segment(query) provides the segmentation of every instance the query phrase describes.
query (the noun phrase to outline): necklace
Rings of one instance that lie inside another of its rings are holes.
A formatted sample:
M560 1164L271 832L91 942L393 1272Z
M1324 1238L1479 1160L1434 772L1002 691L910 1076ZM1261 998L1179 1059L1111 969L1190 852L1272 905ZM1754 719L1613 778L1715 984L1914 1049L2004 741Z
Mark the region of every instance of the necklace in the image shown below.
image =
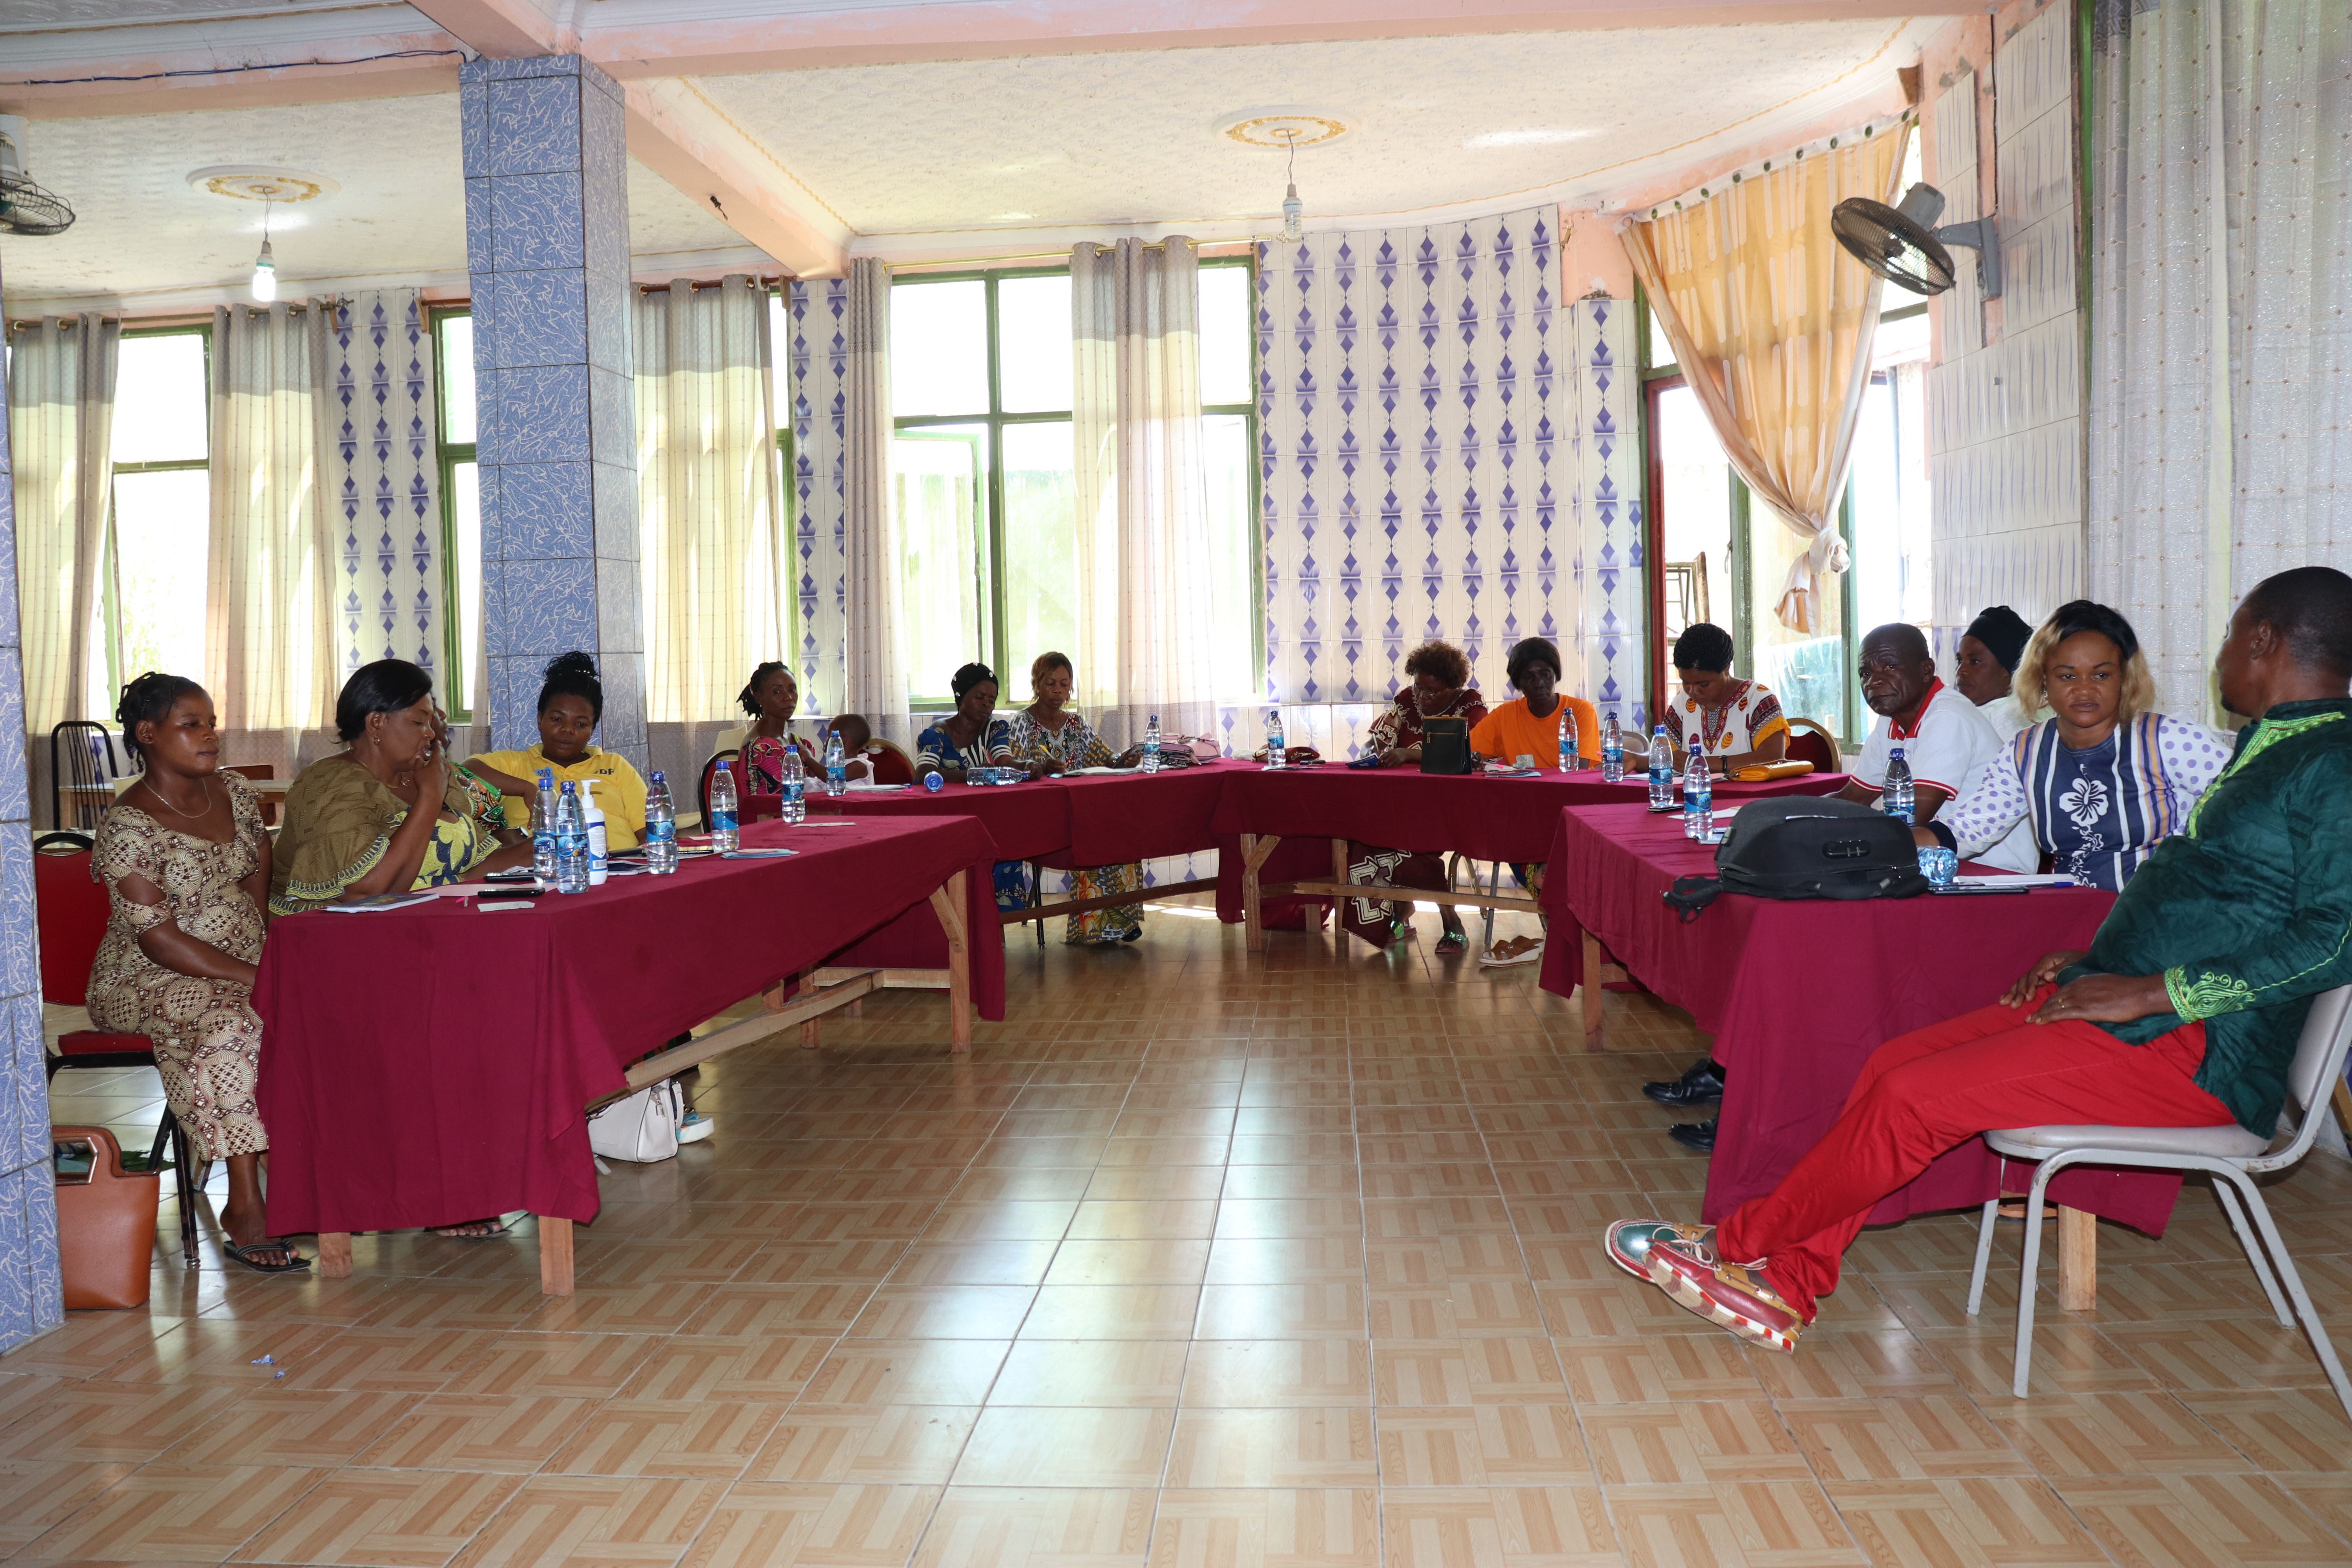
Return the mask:
M208 784L200 782L200 790L205 799L202 811L187 812L172 805L154 785L151 778L142 777L142 784L152 797L179 816L193 820L200 820L209 813L211 802Z

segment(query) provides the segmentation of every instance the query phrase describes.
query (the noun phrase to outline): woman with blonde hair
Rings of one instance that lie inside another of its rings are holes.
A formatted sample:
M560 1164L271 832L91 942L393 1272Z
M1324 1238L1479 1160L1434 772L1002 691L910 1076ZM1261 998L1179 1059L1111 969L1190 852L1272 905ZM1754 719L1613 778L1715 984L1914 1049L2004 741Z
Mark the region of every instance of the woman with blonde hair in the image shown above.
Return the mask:
M2016 733L2000 759L1979 772L1962 798L1916 836L1923 846L1942 843L1969 858L2000 842L2021 820L2031 823L2035 840L2054 868L2109 891L2119 890L2160 840L2184 828L2191 807L2231 755L2230 740L2197 723L2148 710L2155 687L2132 626L2120 613L2095 602L2079 600L2062 605L2032 637L2014 672L2013 691L2021 711L2041 718Z

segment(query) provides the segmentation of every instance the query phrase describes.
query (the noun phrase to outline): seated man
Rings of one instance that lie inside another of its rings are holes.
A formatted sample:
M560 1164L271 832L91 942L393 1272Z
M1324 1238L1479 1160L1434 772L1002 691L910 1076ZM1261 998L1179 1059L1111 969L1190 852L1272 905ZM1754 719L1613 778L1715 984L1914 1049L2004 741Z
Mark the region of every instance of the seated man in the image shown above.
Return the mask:
M2266 1136L2274 1126L2311 997L2352 981L2352 834L2339 808L2352 778L2352 578L2329 567L2304 567L2264 580L2240 605L2216 660L2221 696L2229 709L2256 721L2240 732L2232 757L2190 813L2185 832L2159 844L2118 897L2087 952L2046 954L1996 1005L1888 1041L1865 1064L1837 1122L1769 1195L1744 1204L1717 1226L1629 1219L1609 1227L1605 1247L1619 1266L1662 1287L1679 1303L1748 1340L1789 1351L1837 1281L1841 1257L1878 1200L1912 1181L1939 1154L1988 1130L2047 1124L2238 1125Z

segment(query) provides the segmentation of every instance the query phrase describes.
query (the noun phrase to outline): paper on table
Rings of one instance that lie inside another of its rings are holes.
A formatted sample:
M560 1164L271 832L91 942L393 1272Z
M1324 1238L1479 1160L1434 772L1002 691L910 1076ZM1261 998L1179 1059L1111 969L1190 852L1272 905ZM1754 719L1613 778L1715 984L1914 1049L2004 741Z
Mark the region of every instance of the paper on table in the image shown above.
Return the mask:
M1065 770L1065 776L1087 775L1110 775L1137 773L1140 772L1140 768L1104 765L1096 765Z
M331 912L374 912L420 905L432 900L448 889L436 888L403 893L388 893L320 906ZM466 890L478 894L492 890L477 883ZM451 884L451 889L461 885Z
M1958 884L1993 888L2004 887L2029 888L2071 887L2076 885L2073 876L2054 874L2042 875L1979 873L1958 875L1954 879Z

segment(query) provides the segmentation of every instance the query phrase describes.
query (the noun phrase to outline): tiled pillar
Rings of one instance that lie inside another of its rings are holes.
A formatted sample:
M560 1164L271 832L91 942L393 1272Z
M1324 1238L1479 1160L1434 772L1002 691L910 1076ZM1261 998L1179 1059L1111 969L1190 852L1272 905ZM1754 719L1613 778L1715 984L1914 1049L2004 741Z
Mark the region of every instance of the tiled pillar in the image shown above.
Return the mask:
M46 1084L25 752L21 744L0 745L0 1353L62 1324L63 1316ZM6 391L0 377L0 559L12 563L0 585L0 735L22 737L24 711L20 625L15 575L15 536Z
M646 768L624 110L621 89L605 73L575 56L470 60L461 68L461 105L477 378L488 702L496 746L524 746L536 738L532 710L545 662L568 648L596 655L606 697L599 742Z
M1631 300L1587 299L1571 305L1574 338L1570 397L1577 469L1572 484L1578 510L1579 647L1568 659L1580 668L1570 679L1604 711L1614 708L1622 725L1647 728L1646 583L1644 568L1647 526L1642 504L1644 459L1641 438L1641 384L1636 364Z

